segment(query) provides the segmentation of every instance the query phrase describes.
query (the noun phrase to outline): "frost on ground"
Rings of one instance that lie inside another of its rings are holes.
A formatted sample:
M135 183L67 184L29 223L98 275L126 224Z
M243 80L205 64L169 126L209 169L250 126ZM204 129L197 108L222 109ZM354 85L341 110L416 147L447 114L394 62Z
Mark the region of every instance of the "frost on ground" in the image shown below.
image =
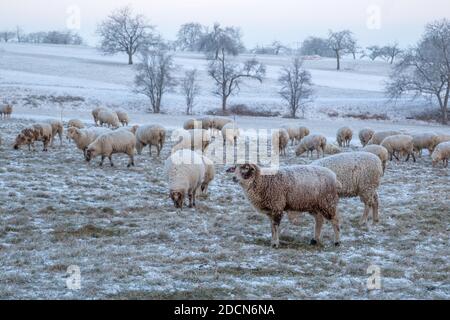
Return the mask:
M267 218L255 212L222 166L217 167L217 177L211 186L209 198L199 199L197 209L177 212L170 201L163 171L163 160L169 156L169 146L165 146L161 159L144 154L136 157L136 168L126 169L127 156L116 156L115 167L98 168L97 161L86 165L80 151L71 143L64 141L64 146L51 149L49 153L41 153L39 143L36 152L16 151L11 148L15 135L28 121L15 119L1 122L0 127L4 142L0 149L0 298L119 299L213 298L218 299L323 299L327 298L362 299L419 299L450 298L449 231L450 195L449 170L441 168L432 168L428 155L420 158L417 163L390 163L382 183L380 194L381 206L379 226L359 227L358 222L364 208L358 199L341 200L339 207L342 219L342 247L333 247L331 225L324 226L323 246L315 248L308 245L313 229L313 219L306 214L300 226L291 225L286 218L282 221L281 249L270 249L270 224ZM368 269L372 264L381 268L381 290L371 291L367 289ZM79 266L81 273L81 290L67 289L68 266ZM311 161L305 158L295 158L293 148L289 147L289 155L281 160L283 164L305 164Z

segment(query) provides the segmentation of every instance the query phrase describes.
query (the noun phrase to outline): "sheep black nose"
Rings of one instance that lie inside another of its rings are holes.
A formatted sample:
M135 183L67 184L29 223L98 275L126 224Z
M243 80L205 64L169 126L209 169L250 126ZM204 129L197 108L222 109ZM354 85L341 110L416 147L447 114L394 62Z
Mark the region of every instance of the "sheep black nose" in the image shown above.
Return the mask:
M237 178L238 177L233 177L233 182L238 183L239 182Z

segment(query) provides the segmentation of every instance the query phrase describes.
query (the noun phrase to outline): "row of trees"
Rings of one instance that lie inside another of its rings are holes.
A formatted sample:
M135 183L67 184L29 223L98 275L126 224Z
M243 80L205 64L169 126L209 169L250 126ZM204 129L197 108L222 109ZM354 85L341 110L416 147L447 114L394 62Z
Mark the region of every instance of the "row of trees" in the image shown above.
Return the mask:
M0 32L0 40L6 43L13 41L20 43L35 43L56 44L75 45L79 45L83 44L83 40L81 36L77 33L69 30L65 31L44 31L40 32L26 33L18 26L15 31L7 31L7 30Z

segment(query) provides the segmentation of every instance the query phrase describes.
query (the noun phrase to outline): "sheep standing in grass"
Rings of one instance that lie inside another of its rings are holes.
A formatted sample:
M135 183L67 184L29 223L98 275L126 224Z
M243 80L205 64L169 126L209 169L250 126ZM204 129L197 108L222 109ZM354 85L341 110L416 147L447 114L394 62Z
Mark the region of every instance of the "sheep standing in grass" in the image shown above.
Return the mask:
M377 145L381 145L381 144L385 138L390 136L397 135L401 134L401 132L395 131L381 131L379 132L375 132L372 137L367 144L368 145L376 144Z
M373 154L366 152L352 152L350 153L344 153L313 161L312 165L324 167L329 169L335 173L341 185L339 192L339 196L344 198L351 197L359 197L365 206L364 213L360 221L361 224L366 224L370 211L372 211L373 221L375 223L379 222L378 207L379 207L378 190L383 173L382 164L379 158Z
M278 145L278 147L280 155L282 155L286 156L286 150L289 143L290 138L288 133L287 130L286 130L282 128L275 131L272 135L272 144L274 145Z
M318 158L320 158L320 154L321 152L324 157L325 153L325 149L327 144L327 140L324 136L320 135L309 135L304 138L300 143L296 150L296 155L300 157L303 153L307 152L307 156L309 157L309 153L311 152L311 158L313 155L313 151L316 150Z
M184 204L184 200L187 194L189 200L189 207L191 208L196 206L196 196L197 190L202 188L202 184L204 181L206 171L202 156L196 152L187 149L183 149L172 154L165 162L165 171L168 178L168 181L170 196L176 208L182 209Z
M232 145L237 143L236 142L240 135L240 130L235 122L231 122L224 125L221 131L222 131L223 143L224 146L228 143Z
M68 124L68 128L73 127L80 129L84 129L85 127L85 126L81 120L76 119L72 119L70 120L69 120Z
M100 136L93 142L89 145L86 151L86 161L89 162L97 156L101 154L101 159L100 166L102 166L105 158L108 157L112 168L114 165L112 159L112 155L119 153L126 153L129 157L129 161L127 167L134 166L134 157L136 142L136 138L132 133L125 130L119 130L106 133Z
M285 167L273 172L261 168L254 164L244 164L227 170L235 173L235 181L239 182L248 199L255 209L269 217L271 221L272 235L272 247L279 248L280 223L285 212L292 212L297 213L308 212L315 217L315 229L314 238L311 242L312 246L320 242L322 225L325 219L331 221L335 235L335 246L340 244L340 230L337 209L339 184L334 173L328 169L315 166L297 166Z
M110 129L97 127L85 129L79 129L75 127L70 127L67 132L67 137L75 142L78 149L83 151L84 158L86 158L86 152L89 145L93 142L100 136L111 131Z
M293 145L301 141L302 139L310 134L310 130L308 128L304 127L288 126L287 126L282 127L288 132L290 140L291 140L291 145Z
M7 119L11 118L11 115L13 111L13 107L12 106L7 104L8 105L4 105L0 106L0 119Z
M48 123L50 124L52 128L52 133L51 146L52 148L54 144L54 140L57 134L59 136L60 144L61 147L63 144L63 137L64 127L62 122L58 120L49 120Z
M382 163L383 173L384 175L386 168L387 162L389 159L389 154L387 150L387 149L382 146L378 145L368 145L362 149L362 151L371 153L379 157Z
M105 110L107 108L102 107L98 107L92 110L92 115L94 119L95 125L98 126L99 124L99 120L98 116L101 110Z
M344 128L340 128L337 133L336 140L340 148L341 147L349 147L352 139L353 137L353 131L348 127L342 127Z
M418 134L412 135L413 139L413 144L414 152L416 152L419 156L420 158L422 155L422 151L423 149L427 149L429 151L430 157L436 145L437 140L438 136L436 134L430 133L425 133L421 134Z
M389 158L391 162L394 156L398 161L399 159L396 153L403 154L407 154L406 162L410 160L408 159L412 156L414 163L416 160L413 150L414 146L413 145L413 137L408 135L404 135L400 134L402 135L397 135L389 136L382 141L381 146L385 147L389 154Z
M434 168L438 163L438 162L443 161L445 169L446 168L448 167L448 163L450 156L450 141L446 141L448 142L443 142L437 145L435 149L432 154L432 163Z
M113 111L108 109L103 109L99 111L98 116L98 121L100 126L103 126L105 123L108 127L115 128L119 128L120 126L120 122L116 112Z
M48 151L48 145L52 138L52 128L50 124L46 123L41 123L39 124L35 124L30 127L23 129L20 134L16 138L16 140L14 145L14 149L19 149L21 145L28 145L28 149L31 150L31 145L35 150L34 142L39 141L43 142L43 150L44 152Z
M157 156L159 157L165 143L166 137L166 132L165 128L159 125L143 125L138 128L136 132L136 148L139 155L141 155L143 150L148 144L149 148L150 155L151 157L151 150L152 146L155 146L157 150Z
M125 111L121 110L117 110L116 113L120 123L124 126L128 126L129 122L129 117L127 113Z
M359 131L359 138L362 146L365 147L374 135L375 131L369 128L365 128Z

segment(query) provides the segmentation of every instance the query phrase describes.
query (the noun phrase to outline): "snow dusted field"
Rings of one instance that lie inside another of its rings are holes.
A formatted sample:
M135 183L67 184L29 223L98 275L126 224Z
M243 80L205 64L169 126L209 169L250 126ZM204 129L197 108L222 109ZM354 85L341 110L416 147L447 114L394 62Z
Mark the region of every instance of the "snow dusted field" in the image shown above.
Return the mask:
M306 214L300 226L291 225L286 217L282 223L281 249L270 249L270 224L267 218L256 213L222 166L216 166L217 176L210 189L209 198L199 198L196 209L175 210L169 198L162 166L170 151L171 143L166 145L160 158L150 157L147 152L136 158L136 168L126 169L127 156L115 156L116 167L99 168L96 161L88 165L73 144L65 140L63 147L54 147L49 153L33 152L12 150L11 146L18 132L33 121L61 117L59 102L52 102L51 96L82 97L63 102L63 119L79 118L92 125L89 111L96 104L117 105L129 110L133 124L159 123L171 130L180 127L187 117L180 115L184 108L182 96L175 92L167 96L163 116L145 113L146 100L132 93L133 70L122 63L124 57L102 57L92 48L8 45L0 44L0 98L15 104L13 120L0 121L0 134L3 140L0 152L0 299L27 298L93 299L97 298L144 299L186 298L245 299L449 299L450 170L433 167L427 154L414 163L390 163L380 189L380 224L362 228L357 224L364 208L358 199L340 200L342 247L333 247L331 225L324 226L323 247L309 247L314 220ZM366 125L378 130L395 129L410 132L434 132L449 133L449 127L406 121L402 117L416 107L408 103L395 109L384 100L382 86L390 66L383 63L347 60L341 73L333 72L333 60L307 61L316 85L317 100L307 113L308 120L237 117L238 123L244 128L274 128L287 123L307 125L315 133L323 133L333 142L336 129L345 124L357 131ZM245 103L252 107L281 108L276 85L278 73L286 58L260 57L268 66L268 77L263 86L251 83L242 87L240 96L233 99L232 103ZM211 81L206 77L205 62L200 54L177 54L178 76L183 69L197 67L202 73L203 93L196 108L198 113L217 107L217 99L211 95ZM388 114L395 122L329 119L321 110L357 110ZM371 266L380 266L382 290L367 291L367 269ZM66 285L68 266L80 266L82 290L69 290ZM290 146L287 157L281 159L282 165L310 163L310 159L294 157L294 148ZM359 142L354 139L351 150L358 150Z

